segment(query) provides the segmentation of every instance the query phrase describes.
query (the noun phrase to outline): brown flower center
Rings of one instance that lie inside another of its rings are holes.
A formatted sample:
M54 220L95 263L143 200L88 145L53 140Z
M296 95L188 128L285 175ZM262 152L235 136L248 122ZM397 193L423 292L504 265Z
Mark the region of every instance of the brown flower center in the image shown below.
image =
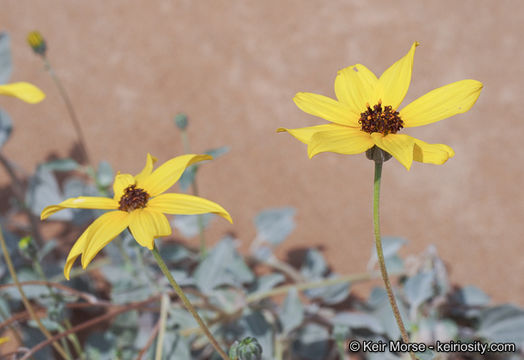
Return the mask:
M369 133L379 132L385 135L392 133L393 134L398 132L403 126L403 122L398 112L393 110L391 105L386 106L383 108L380 99L377 104L372 108L366 103L367 110L361 114L361 116L358 122L362 127L362 131Z
M141 208L145 208L150 195L142 189L136 187L136 185L130 185L124 190L124 194L121 198L119 202L119 210L130 212L136 209Z

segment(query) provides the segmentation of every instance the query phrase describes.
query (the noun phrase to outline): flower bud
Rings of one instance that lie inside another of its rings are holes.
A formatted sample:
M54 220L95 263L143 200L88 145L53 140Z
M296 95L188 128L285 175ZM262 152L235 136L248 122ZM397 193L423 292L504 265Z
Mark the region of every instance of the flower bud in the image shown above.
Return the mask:
M391 159L392 155L380 148L375 145L374 146L366 151L366 156L367 158L376 162L384 162L390 159Z
M185 130L188 124L188 122L187 115L183 113L180 113L176 115L174 119L176 126L181 130Z
M262 347L258 342L256 338L251 337L247 337L240 341L236 340L231 347L229 351L229 357L233 360L262 360Z
M46 55L47 46L45 41L40 32L36 31L33 31L28 34L27 39L28 43L35 53L39 55L44 56Z

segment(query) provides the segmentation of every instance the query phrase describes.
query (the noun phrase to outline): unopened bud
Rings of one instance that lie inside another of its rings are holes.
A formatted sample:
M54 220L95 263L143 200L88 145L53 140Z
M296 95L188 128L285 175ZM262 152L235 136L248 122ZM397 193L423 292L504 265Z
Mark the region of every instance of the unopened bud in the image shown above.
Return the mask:
M40 32L37 31L33 31L29 33L27 37L27 41L30 46L36 54L43 56L45 56L47 48L46 42L45 41Z
M176 126L181 130L185 130L188 124L188 122L187 115L183 113L180 113L176 115L174 119Z
M256 338L251 337L247 337L239 342L238 340L234 342L229 351L229 357L233 360L262 360L262 346L258 342Z

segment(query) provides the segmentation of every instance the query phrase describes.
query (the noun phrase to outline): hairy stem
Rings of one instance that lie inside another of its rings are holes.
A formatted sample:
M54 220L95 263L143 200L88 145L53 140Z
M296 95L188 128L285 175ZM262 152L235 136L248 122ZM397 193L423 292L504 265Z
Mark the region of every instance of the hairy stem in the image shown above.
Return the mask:
M379 207L380 187L382 168L383 162L375 160L374 187L373 215L375 242L379 266L386 289L389 301L391 306L404 343L409 343L409 337L401 317L399 309L396 302L389 278L385 263L382 246L380 230ZM416 360L415 355L410 351L410 356L412 360Z
M223 360L230 360L227 354L223 351L218 342L214 337L189 300L186 296L181 288L175 280L169 271L166 265L155 246L152 251L153 254L161 270L166 277L169 281L172 286L186 308L192 315L197 322L199 326L207 337L210 342L218 353L219 353Z

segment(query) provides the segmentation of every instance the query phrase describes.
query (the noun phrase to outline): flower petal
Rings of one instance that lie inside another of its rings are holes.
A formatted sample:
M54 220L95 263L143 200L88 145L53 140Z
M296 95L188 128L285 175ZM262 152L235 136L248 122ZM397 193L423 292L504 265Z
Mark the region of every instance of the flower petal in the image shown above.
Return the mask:
M200 197L184 194L179 194L169 193L160 195L150 200L147 205L147 208L155 210L163 213L179 215L184 214L190 215L195 214L213 213L221 216L232 223L231 216L223 207L212 201Z
M144 209L139 209L135 210L130 213L130 222L129 227L132 234L136 241L142 246L152 250L154 246L154 238L157 237L170 235L172 231L171 227L165 215L160 212L146 208Z
M414 149L413 151L415 140L413 137L403 134L389 134L385 136L380 133L372 133L371 137L376 145L390 154L394 157L409 171L412 164L414 153Z
M415 144L413 150L413 160L425 163L429 163L441 165L445 163L448 159L453 157L455 154L452 148L444 144L430 144L418 139L415 139Z
M129 226L130 219L130 215L128 212L120 211L113 211L104 214L97 218L87 229L87 245L82 255L81 262L84 270L98 252Z
M410 103L399 112L401 117L404 122L404 127L412 127L425 125L436 122L454 115L468 111L474 104L479 96L483 86L481 82L474 80L468 79L449 84L433 90Z
M367 102L371 104L371 106L376 103L378 99L373 98L375 88L377 84L378 80L374 73L361 64L357 64L345 68L339 71L335 81L335 92L338 100L343 103L348 105L353 113L359 114L365 111Z
M111 210L117 209L120 205L114 199L102 197L82 197L71 198L64 201L57 205L48 206L42 211L41 216L41 221L47 218L51 215L57 212L66 208L98 209L102 209Z
M28 103L37 103L41 101L45 98L45 94L37 87L29 83L25 82L17 82L9 84L0 85L0 95L4 95L11 96L18 98Z
M131 185L137 184L135 178L130 174L122 174L118 173L115 178L113 185L114 196L114 200L118 202L124 194L124 190Z
M142 188L151 196L155 196L167 190L177 181L188 166L200 161L213 159L211 155L207 155L188 154L186 155L178 156L166 162L159 167L148 177L142 182Z
M375 98L382 100L382 104L385 106L391 105L396 110L403 100L408 90L411 80L414 52L415 54L415 49L419 44L418 42L414 42L407 54L387 69L381 76L378 81L378 85L375 91Z
M348 127L343 127L339 125L333 124L324 124L310 127L299 128L293 129L281 128L277 129L277 132L288 132L297 139L305 144L309 144L312 136L316 133L321 131L325 131L332 130L340 128L346 128Z
M323 152L332 152L342 154L356 154L361 153L372 147L374 144L369 134L357 129L345 127L338 127L339 129L318 132L313 135L309 144L308 145L308 155L310 159L317 154Z
M293 100L298 107L303 111L307 113L324 119L331 122L347 126L358 127L359 113L353 112L349 105L345 104L324 96L316 94L300 92L296 94Z
M134 177L139 188L142 182L152 173L154 164L157 162L157 158L148 153L147 155L146 164L142 171L139 174Z
M68 256L66 262L64 269L64 275L67 280L70 280L70 272L74 263L79 256L83 253L88 243L88 239L87 235L89 228L89 226L77 240L70 251Z

